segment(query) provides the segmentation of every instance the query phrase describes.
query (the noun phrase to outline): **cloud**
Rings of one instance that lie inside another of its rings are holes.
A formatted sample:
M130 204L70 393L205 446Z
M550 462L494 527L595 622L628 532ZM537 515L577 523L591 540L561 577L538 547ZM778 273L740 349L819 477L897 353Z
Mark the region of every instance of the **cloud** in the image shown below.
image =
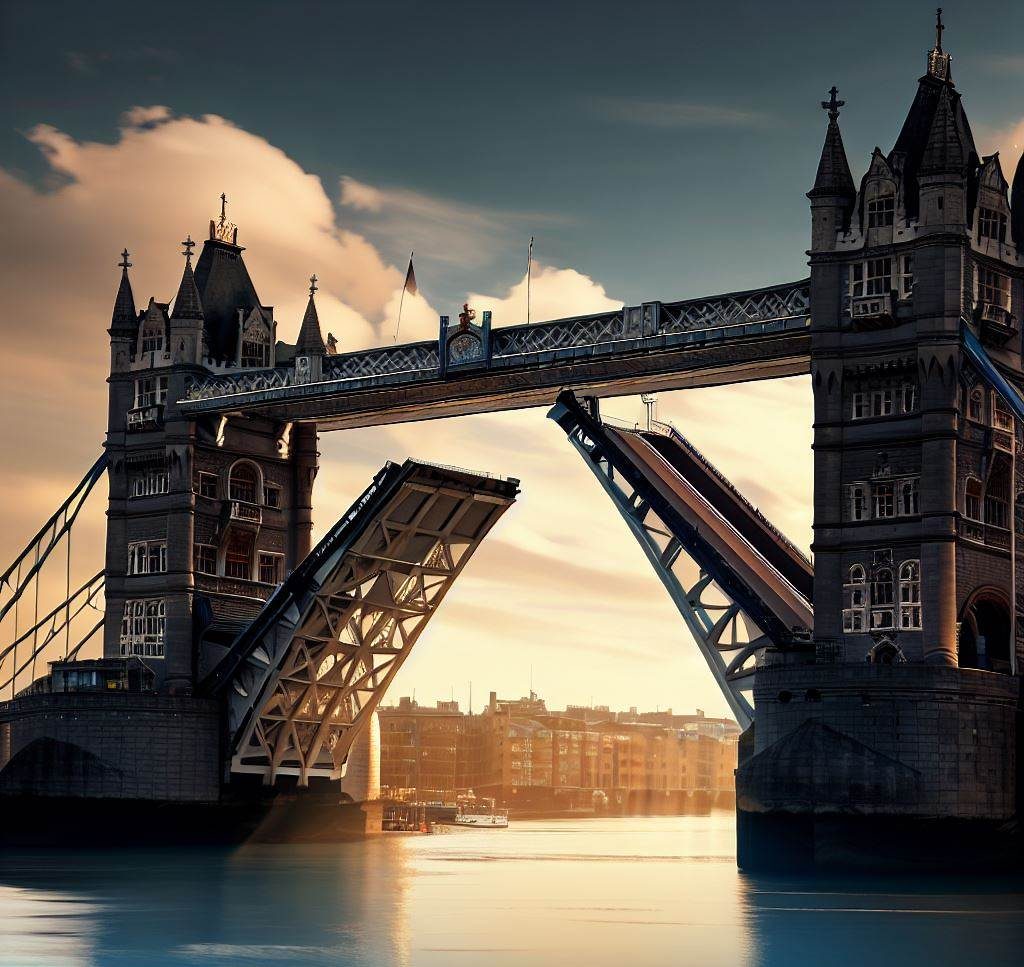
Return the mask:
M560 220L549 213L497 210L436 197L405 188L383 188L344 175L340 181L340 203L357 215L360 229L388 250L399 251L415 250L420 256L448 265L478 268L484 264L514 236L528 234L527 228L550 224Z
M388 220L393 230L451 223L482 240L501 227L492 213L401 189L385 189L348 180L340 220L320 180L268 141L215 115L180 117L160 105L127 111L115 143L82 142L51 126L37 126L29 135L61 183L40 192L9 171L0 170L0 285L5 293L3 446L11 458L0 469L0 492L13 497L0 505L0 563L10 560L96 457L105 427L108 324L118 277L117 254L125 244L131 249L136 299L173 297L182 270L178 242L188 232L201 238L224 190L260 298L274 305L282 338L294 339L306 300L306 279L314 270L322 282L317 305L324 330L335 331L343 350L390 342L406 264L394 265L348 219L354 213ZM524 482L521 498L484 545L407 663L393 694L417 688L421 696L447 694L449 685L474 679L479 690L525 691L530 668L553 703L599 701L724 710L723 700L640 549L585 465L541 409L324 434L316 497L316 528L320 535L349 505L385 461L415 457L517 476ZM753 488L768 515L804 544L809 533L810 411L806 380L662 395L660 406L728 475ZM574 268L534 263L532 278L532 316L547 319L617 308L623 304L597 280ZM526 274L508 288L482 285L467 297L479 309L491 309L496 326L525 321ZM102 565L103 494L97 494L74 554L74 575L82 580ZM404 297L401 340L436 337L437 312L421 295ZM605 411L631 420L643 417L638 399L605 400Z
M588 276L570 268L558 268L535 263L530 282L530 316L533 321L554 320L575 315L583 315L622 308L623 302L609 297L603 286ZM493 325L512 325L526 322L527 290L527 276L525 272L522 279L509 288L503 296L472 293L468 296L469 303L479 309L492 311Z
M731 108L720 105L679 100L655 100L627 97L606 97L596 99L591 103L594 112L608 120L658 128L697 128L718 127L741 128L763 128L776 123L776 119L764 112L742 109Z

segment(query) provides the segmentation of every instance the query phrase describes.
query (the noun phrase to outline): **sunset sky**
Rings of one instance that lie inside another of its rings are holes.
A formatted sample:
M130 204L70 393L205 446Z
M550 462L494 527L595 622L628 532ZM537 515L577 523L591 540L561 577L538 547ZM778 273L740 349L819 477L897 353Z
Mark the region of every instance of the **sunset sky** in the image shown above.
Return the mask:
M318 315L344 351L391 342L407 256L413 248L421 294L404 302L401 339L433 337L439 313L455 314L466 297L500 326L524 321L527 242L535 235L532 317L546 319L657 299L666 301L799 279L806 275L807 202L826 122L818 103L833 83L847 103L839 120L856 179L875 145L890 150L933 42L933 4L867 2L823 12L821 3L460 3L369 3L66 4L0 2L0 284L4 349L1 359L4 460L0 470L0 569L5 566L98 455L105 427L107 334L121 248L130 249L135 300L171 300L181 274L180 238L202 238L224 190L260 299L274 306L280 338L295 340L312 272L319 276ZM401 673L390 697L465 698L471 680L478 708L491 688L509 696L534 688L554 705L593 702L724 713L725 704L660 585L593 478L543 410L325 434L315 502L319 533L340 515L385 460L412 456L520 477L524 494L479 552ZM661 395L658 415L677 426L801 547L810 544L811 412L808 381L804 379ZM981 151L999 152L1008 177L1024 144L1024 4L947 2L945 45ZM73 551L76 574L102 566L103 494L98 494ZM604 412L640 420L639 399L608 400Z

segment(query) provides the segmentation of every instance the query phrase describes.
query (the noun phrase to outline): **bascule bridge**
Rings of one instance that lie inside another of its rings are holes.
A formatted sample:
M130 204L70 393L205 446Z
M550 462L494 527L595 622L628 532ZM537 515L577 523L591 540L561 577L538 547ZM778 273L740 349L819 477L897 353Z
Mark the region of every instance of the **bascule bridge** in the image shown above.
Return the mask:
M430 617L490 529L515 500L520 481L418 462L386 465L315 548L311 540L318 432L546 405L644 551L745 733L737 784L741 863L749 867L848 859L869 841L921 858L931 849L914 832L948 827L979 853L1005 851L1006 824L1016 815L1024 589L1019 544L1024 506L1021 308L1024 304L1024 162L1018 162L1011 192L997 155L979 156L939 31L895 146L872 154L857 185L842 142L838 91L823 102L827 130L810 198L810 278L751 291L637 306L537 324L492 327L490 313L440 319L438 339L346 353L317 320L315 275L294 345L279 339L274 311L259 298L224 199L193 266L193 241L185 238L183 273L173 303L135 303L126 251L111 323L110 407L104 456L6 576L21 597L105 469L110 485L105 569L82 593L103 591L102 658L91 663L67 644L51 671L0 707L0 794L213 803L243 779L266 785L335 783L350 748ZM814 420L814 564L774 528L674 426L621 426L600 414L601 398L800 375L811 374ZM51 645L38 624L2 652L13 671L8 686ZM111 737L109 723L135 716L176 762L158 762L147 743ZM97 694L71 685L72 674L113 683Z

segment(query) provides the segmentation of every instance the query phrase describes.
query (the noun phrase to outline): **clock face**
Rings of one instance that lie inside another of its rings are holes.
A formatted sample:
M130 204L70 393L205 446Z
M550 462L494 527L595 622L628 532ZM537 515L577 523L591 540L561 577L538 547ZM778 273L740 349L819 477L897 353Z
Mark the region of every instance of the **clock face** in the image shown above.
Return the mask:
M449 362L456 363L465 362L482 357L482 347L481 342L475 335L464 333L453 338L449 344L448 352Z

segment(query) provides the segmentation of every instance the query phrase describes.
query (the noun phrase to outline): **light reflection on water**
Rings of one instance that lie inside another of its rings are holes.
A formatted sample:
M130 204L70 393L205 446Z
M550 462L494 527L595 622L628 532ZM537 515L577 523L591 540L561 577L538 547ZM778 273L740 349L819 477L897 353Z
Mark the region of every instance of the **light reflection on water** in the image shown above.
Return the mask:
M0 965L259 965L288 963L361 967L477 965L636 967L648 965L748 967L915 964L996 967L1019 963L1024 944L1024 886L1004 880L808 879L744 876L734 869L734 825L729 812L704 817L515 822L509 830L456 830L437 836L398 836L335 846L254 846L232 851L202 850L0 853Z

